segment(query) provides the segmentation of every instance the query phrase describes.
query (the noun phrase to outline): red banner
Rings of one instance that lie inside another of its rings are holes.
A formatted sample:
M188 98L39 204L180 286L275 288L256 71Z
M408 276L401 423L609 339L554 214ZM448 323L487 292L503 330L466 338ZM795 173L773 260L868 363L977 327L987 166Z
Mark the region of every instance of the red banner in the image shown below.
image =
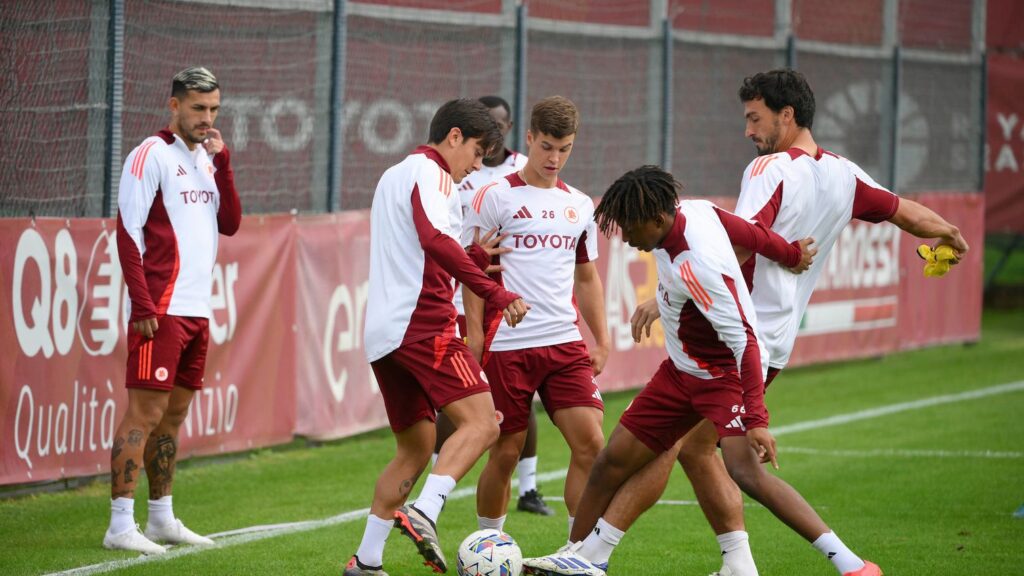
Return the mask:
M295 434L322 439L345 436L387 425L383 404L364 356L362 341L368 285L369 218L366 211L307 217L245 217L239 235L222 240L212 291L211 347L206 372L206 388L196 396L181 434L181 456L240 450L289 440ZM0 290L0 345L8 352L0 357L0 485L106 472L114 429L124 411L126 295L109 220L0 220L0 245L11 247L0 256ZM850 224L837 242L805 317L791 365L870 356L929 344L976 340L980 334L983 197L977 194L935 193L915 197L956 221L974 250L944 279L924 279L913 241L890 225ZM603 276L612 353L599 383L605 392L642 386L665 355L660 324L643 344L633 344L629 321L636 304L654 296L658 280L653 256L630 248L618 239L600 239L598 266ZM718 199L728 208L735 200Z
M987 140L985 170L986 220L985 228L987 232L1024 232L1024 138L1024 101L1021 97L1024 92L1024 59L1006 55L993 54L988 57L988 73Z
M0 245L7 247L0 256L0 277L8 279L0 285L0 341L5 351L0 362L0 412L4 431L0 435L0 485L100 473L109 469L109 451L117 425L125 410L126 329L128 299L117 257L113 221L96 219L67 220L45 219L36 220L0 220ZM289 218L247 218L239 235L223 241L214 273L210 346L204 390L196 394L180 435L182 456L233 451L290 440L294 427L294 355L291 351L294 291L290 283L280 281L291 277Z
M387 425L386 412L363 349L364 318L368 294L369 250L369 211L349 212L301 219L297 231L297 303L298 331L296 394L297 399L296 433L315 438L336 438Z

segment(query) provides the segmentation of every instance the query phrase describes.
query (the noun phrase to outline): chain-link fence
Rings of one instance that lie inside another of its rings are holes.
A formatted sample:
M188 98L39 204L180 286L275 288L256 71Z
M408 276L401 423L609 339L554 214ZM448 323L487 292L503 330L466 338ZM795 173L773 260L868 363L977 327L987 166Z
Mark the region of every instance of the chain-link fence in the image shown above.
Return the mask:
M794 66L806 73L818 98L814 132L821 145L856 160L883 183L905 191L981 188L984 0L877 0L853 3L841 0L531 0L522 3L509 0L54 0L47 2L19 0L0 3L0 121L6 141L0 152L0 216L99 216L112 214L122 159L145 137L166 125L171 76L186 65L206 65L222 81L223 107L217 123L233 153L237 181L247 213L289 211L317 212L368 207L378 175L424 140L435 107L451 98L497 94L512 102L517 124L509 146L521 146L531 104L542 97L560 93L579 104L583 122L565 180L597 196L622 172L641 163L657 163L673 169L691 195L733 195L754 149L743 137L742 108L735 93L743 77L777 66Z

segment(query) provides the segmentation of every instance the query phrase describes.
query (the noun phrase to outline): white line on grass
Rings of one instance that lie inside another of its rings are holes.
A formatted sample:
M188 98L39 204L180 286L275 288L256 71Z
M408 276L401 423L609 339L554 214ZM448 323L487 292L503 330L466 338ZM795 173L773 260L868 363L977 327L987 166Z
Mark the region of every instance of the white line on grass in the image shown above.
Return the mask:
M363 519L369 514L369 508L363 508L322 519L278 524L254 526L207 535L212 538L216 538L217 543L216 547L183 546L171 548L164 554L111 561L72 569L65 571L52 573L47 576L83 576L102 573L146 563L163 561L191 554L307 531ZM564 478L567 473L564 469L537 474L537 482L545 482ZM449 500L460 499L475 495L476 491L475 486L455 490L449 496Z
M302 532L353 521L364 518L369 512L368 507L322 519L289 523L255 526L208 535L217 538L217 546L213 548L191 546L170 548L165 554L112 561L77 568L61 572L52 573L47 576L83 576L102 573L150 562L157 562L218 548L222 548L294 533ZM856 412L772 428L773 435L777 437L786 434L834 426L862 420L872 419L896 413L1024 390L1024 380L955 394L944 395L869 409ZM538 483L565 478L566 469L537 474ZM448 499L460 499L476 494L475 486L454 490ZM676 505L692 505L688 502L678 501ZM992 453L997 454L1020 454L1016 453ZM1010 458L1020 456L1004 456Z
M831 417L786 425L771 429L773 435L776 436L809 430L814 430L883 416L922 408L980 398L1024 390L1024 380L960 393L932 397L913 401L893 404L846 414L840 414Z
M845 457L890 457L913 458L946 458L967 459L971 458L990 459L1024 459L1024 452L994 451L945 450L907 449L883 449L861 450L825 449L798 447L780 446L777 450L781 453L789 453Z

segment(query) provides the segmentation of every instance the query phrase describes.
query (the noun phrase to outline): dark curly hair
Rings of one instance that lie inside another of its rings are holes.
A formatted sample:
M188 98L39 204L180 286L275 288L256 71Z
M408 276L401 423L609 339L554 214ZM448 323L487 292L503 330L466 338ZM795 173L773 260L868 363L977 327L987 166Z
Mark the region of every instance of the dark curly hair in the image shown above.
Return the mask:
M777 113L787 106L791 106L794 111L794 118L798 126L809 129L812 127L815 111L815 100L814 95L804 75L799 72L786 68L782 68L759 73L744 79L738 93L742 102L748 102L757 99L763 99L768 108Z
M677 208L682 185L669 173L655 165L645 165L627 172L617 179L604 194L599 205L595 209L594 217L600 231L609 237L620 226L655 220L660 213L674 213Z

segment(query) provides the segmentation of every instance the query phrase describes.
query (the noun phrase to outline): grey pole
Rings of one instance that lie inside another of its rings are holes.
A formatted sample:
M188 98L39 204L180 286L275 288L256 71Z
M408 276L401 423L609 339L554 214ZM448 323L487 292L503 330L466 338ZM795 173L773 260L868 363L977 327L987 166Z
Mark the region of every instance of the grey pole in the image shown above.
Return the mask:
M330 129L328 167L327 211L334 212L343 209L341 188L344 147L344 110L345 66L347 31L346 0L334 0L334 8L330 108Z
M529 125L526 107L527 79L527 32L528 10L526 3L520 2L516 9L516 20L515 79L513 111L515 120L518 128L515 132L515 150L523 150L525 146L525 138L524 127Z
M664 170L671 171L672 167L673 141L673 124L674 120L673 111L673 49L672 22L667 16L662 21L663 45L663 51L662 60L663 64L662 77L663 88L662 93L662 154L661 165Z
M116 189L119 185L119 177L121 170L122 138L122 119L124 104L124 54L125 32L125 0L110 0L110 21L108 85L109 83L108 101L110 107L107 126L107 167L104 180L103 217L109 217L116 213Z

